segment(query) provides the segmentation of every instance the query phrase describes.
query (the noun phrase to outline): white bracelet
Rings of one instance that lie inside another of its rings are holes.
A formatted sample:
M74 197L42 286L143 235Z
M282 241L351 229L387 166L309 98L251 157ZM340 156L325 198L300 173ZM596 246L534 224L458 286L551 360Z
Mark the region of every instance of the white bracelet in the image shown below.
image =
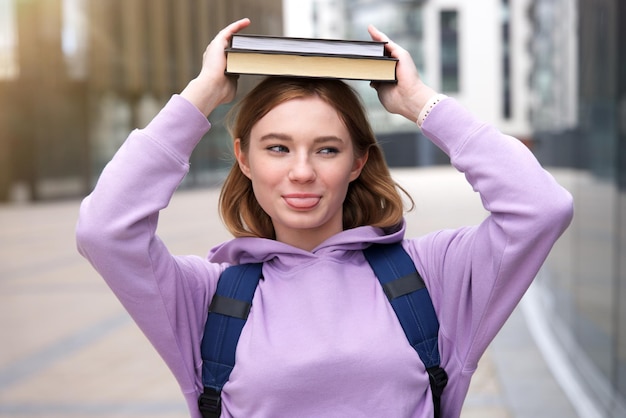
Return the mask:
M418 127L422 128L421 127L424 122L426 118L435 106L441 101L449 96L442 94L436 94L430 98L426 104L422 109L418 117L417 122Z

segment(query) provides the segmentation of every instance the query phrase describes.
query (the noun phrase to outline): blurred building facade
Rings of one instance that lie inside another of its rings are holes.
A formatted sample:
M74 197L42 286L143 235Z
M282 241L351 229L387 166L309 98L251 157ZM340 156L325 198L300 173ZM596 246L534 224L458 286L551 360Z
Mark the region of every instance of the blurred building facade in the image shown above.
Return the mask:
M496 125L502 130L523 140L530 140L531 132L529 113L530 95L527 89L532 60L528 46L531 28L527 13L530 0L478 0L470 2L461 0L401 0L380 2L368 0L344 0L348 20L347 37L367 39L366 25L372 23L410 52L425 82L437 90L454 97L474 112L479 117ZM409 166L447 163L447 157L428 141L423 139L418 129L405 119L388 113L379 105L375 94L367 85L359 84L359 89L369 109L374 128L383 142L388 160L392 166Z
M103 166L131 130L146 123L173 93L179 92L199 71L203 52L207 44L220 29L232 21L245 16L253 20L250 31L275 35L282 35L282 0L276 0L33 0L0 0L0 11L3 40L0 44L0 187L0 201L9 199L19 189L24 197L35 200L83 194L89 190ZM188 180L201 182L203 173L224 164L223 152L226 143L218 141L203 141L194 154L195 162ZM245 91L251 82L244 79L241 91Z
M620 0L533 0L529 15L534 23L534 36L530 46L536 59L531 79L533 93L531 118L535 133L535 152L545 165L562 168L560 179L575 196L575 216L572 225L555 247L546 265L546 272L539 281L545 320L560 343L565 357L577 373L579 381L595 403L602 417L626 417L626 265L626 41L626 3Z

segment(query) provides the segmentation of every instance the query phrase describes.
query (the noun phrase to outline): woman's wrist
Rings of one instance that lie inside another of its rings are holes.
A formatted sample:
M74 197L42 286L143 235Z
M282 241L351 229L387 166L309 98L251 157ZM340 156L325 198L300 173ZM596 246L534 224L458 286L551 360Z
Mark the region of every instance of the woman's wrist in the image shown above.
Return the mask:
M207 118L211 112L218 106L220 101L218 97L214 92L215 91L197 78L190 81L189 83L180 94L182 96L198 108Z
M408 102L409 108L407 111L406 117L415 123L418 123L419 116L424 108L427 104L430 99L438 93L436 91L425 84L420 80L419 80L413 91L411 98Z
M448 97L448 96L433 91L433 92L422 107L419 113L417 120L417 124L420 129L422 125L427 117L437 104L444 99Z

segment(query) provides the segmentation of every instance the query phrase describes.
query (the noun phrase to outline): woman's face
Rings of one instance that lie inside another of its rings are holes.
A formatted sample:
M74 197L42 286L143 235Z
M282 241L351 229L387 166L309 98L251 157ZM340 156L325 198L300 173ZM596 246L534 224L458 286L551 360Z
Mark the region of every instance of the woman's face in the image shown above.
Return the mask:
M311 250L328 238L342 230L342 207L349 183L358 177L368 156L356 157L352 141L347 129L334 108L316 96L287 101L275 107L255 124L251 130L249 148L243 153L239 139L235 140L235 153L242 172L251 180L255 195L260 205L272 220L277 240L305 249Z

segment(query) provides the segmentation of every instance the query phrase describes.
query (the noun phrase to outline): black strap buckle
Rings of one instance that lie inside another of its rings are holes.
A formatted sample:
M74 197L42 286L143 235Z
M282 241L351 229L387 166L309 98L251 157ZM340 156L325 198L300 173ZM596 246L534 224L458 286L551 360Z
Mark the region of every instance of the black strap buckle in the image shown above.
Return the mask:
M203 418L218 418L221 414L221 394L217 391L211 388L205 388L204 393L199 396L198 401L198 406Z
M427 368L427 370L429 377L431 389L434 397L440 397L444 389L448 382L448 378L447 374L444 369L438 366Z

